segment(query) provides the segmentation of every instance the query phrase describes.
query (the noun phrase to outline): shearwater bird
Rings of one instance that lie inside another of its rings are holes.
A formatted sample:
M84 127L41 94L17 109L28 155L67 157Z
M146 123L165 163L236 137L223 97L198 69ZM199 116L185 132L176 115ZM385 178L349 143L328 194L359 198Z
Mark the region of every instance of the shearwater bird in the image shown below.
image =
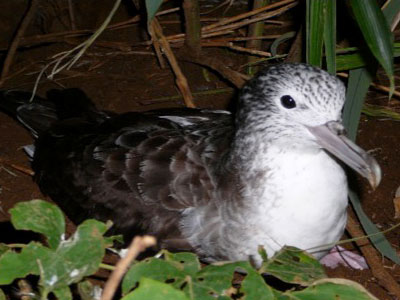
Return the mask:
M345 229L347 200L347 181L341 162L347 165L366 178L374 188L379 184L381 177L380 169L375 159L345 137L341 119L341 112L345 99L345 87L339 79L320 69L304 64L279 64L263 70L247 83L240 93L238 107L235 118L228 111L196 109L176 109L134 113L116 114L98 111L85 95L78 89L51 90L46 99L36 97L33 103L27 102L28 94L21 92L3 92L0 106L18 118L37 138L34 148L27 148L33 156L32 164L36 180L43 192L56 201L72 220L78 223L88 217L113 221L115 231L130 235L146 233L156 236L161 247L178 250L193 250L207 260L251 260L259 265L261 260L258 254L258 246L263 246L270 257L284 245L314 250L313 254L319 259L328 249L317 247L338 241Z

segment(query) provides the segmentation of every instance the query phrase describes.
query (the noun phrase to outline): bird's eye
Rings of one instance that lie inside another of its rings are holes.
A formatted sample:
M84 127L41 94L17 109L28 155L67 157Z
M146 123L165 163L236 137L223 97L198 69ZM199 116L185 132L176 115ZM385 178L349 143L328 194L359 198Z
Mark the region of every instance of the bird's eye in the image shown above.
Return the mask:
M290 96L289 95L285 95L280 98L282 106L288 109L292 109L292 108L296 107L296 103L294 99Z

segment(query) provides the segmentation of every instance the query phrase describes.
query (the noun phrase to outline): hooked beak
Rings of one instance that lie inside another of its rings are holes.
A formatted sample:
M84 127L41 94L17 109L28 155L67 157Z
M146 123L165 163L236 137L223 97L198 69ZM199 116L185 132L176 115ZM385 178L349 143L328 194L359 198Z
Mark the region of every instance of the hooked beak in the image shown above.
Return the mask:
M381 180L381 170L376 160L370 155L345 136L343 125L338 122L331 121L325 124L313 127L307 126L307 129L316 137L316 141L321 147L325 149L368 180L374 190L379 184Z

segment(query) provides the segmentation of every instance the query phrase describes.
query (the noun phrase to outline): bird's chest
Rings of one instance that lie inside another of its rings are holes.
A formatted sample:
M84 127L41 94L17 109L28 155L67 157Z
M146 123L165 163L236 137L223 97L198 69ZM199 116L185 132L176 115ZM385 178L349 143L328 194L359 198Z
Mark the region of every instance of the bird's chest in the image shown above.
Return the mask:
M343 231L346 220L347 194L347 181L343 170L340 165L322 150L307 152L291 151L278 151L272 155L273 159L265 162L265 176L258 181L260 191L257 199L253 199L257 204L258 209L254 211L253 219L258 225L260 230L256 232L256 241L264 240L270 253L275 251L284 245L290 245L305 249L338 241Z

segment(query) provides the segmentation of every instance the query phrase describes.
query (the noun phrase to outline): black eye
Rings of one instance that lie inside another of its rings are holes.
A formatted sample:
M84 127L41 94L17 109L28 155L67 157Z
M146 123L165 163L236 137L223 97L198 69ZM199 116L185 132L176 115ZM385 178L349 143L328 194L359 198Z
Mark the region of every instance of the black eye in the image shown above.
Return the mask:
M282 96L280 100L281 100L281 104L286 108L288 109L292 109L292 108L296 107L296 103L294 99L290 96L289 95L286 95Z

